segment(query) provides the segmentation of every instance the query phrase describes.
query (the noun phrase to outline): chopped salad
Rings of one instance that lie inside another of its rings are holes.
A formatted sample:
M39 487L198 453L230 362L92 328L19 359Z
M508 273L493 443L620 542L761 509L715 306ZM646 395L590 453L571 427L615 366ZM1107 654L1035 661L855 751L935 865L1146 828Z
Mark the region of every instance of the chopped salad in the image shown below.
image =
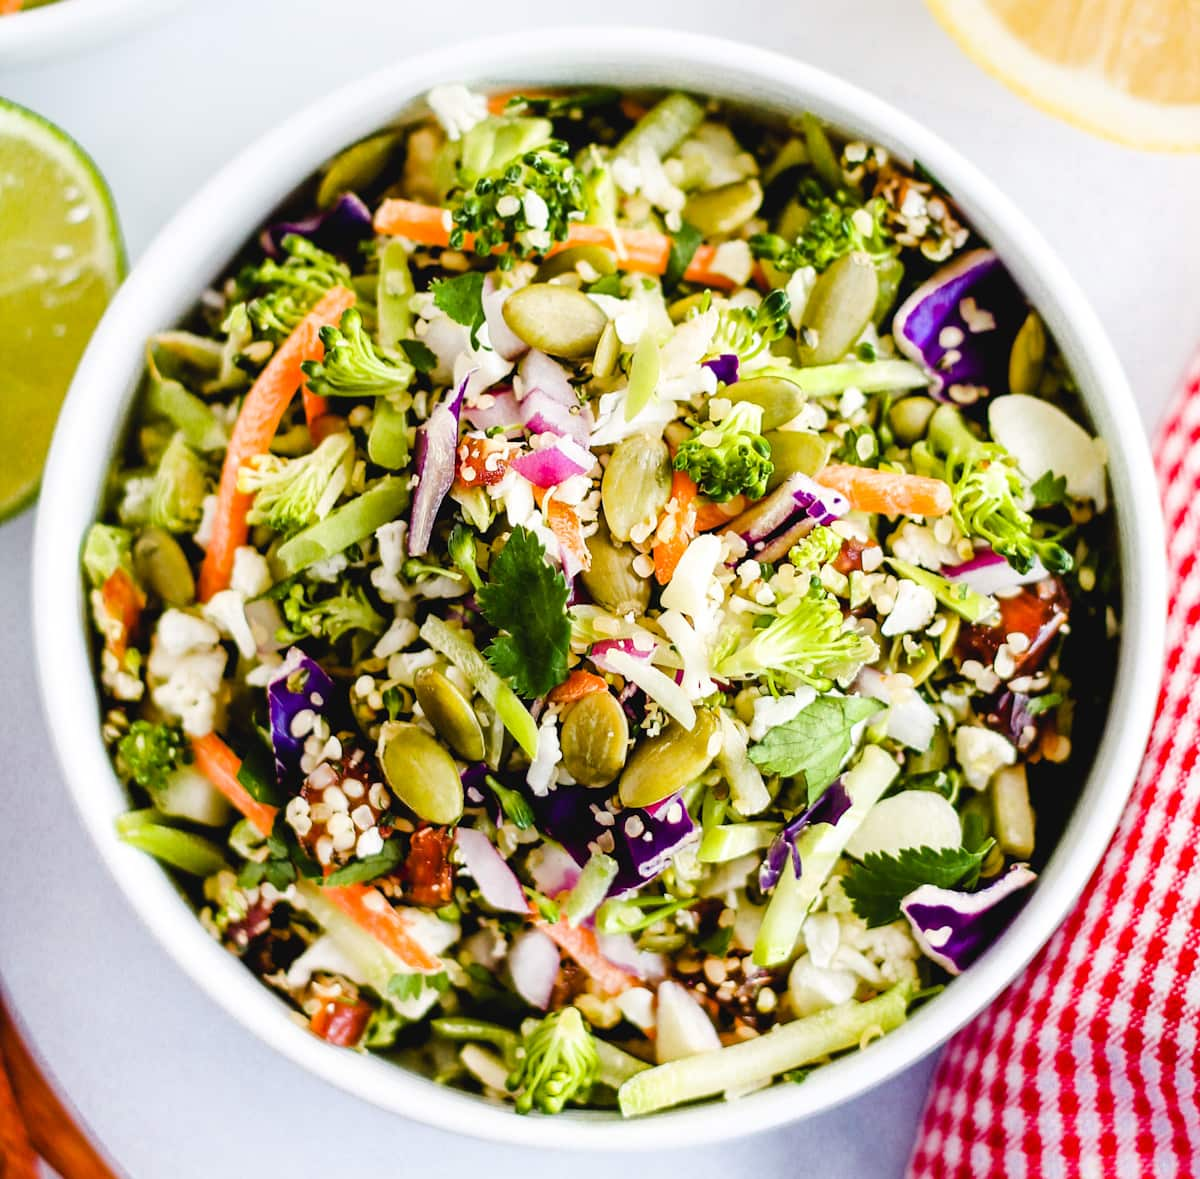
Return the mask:
M626 1117L790 1080L887 1032L984 952L1025 900L1087 766L1119 627L1104 449L1082 421L1071 376L1038 314L934 178L869 143L835 136L811 116L774 123L696 96L593 89L490 96L446 85L428 94L428 114L355 143L328 163L177 327L148 341L145 386L82 561L96 629L104 738L135 802L118 834L172 868L206 928L331 1045L384 1054L441 1081L548 1114L570 1107L618 1108Z

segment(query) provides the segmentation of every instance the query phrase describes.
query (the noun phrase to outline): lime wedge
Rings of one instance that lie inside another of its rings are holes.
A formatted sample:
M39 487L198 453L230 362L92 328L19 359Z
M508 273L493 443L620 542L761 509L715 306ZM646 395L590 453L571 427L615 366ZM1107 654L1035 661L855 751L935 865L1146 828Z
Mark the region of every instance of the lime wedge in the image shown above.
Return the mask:
M0 466L0 520L10 516L34 499L58 411L84 348L125 270L124 251L109 190L90 157L63 131L24 108L0 99L0 314L0 443L5 451Z

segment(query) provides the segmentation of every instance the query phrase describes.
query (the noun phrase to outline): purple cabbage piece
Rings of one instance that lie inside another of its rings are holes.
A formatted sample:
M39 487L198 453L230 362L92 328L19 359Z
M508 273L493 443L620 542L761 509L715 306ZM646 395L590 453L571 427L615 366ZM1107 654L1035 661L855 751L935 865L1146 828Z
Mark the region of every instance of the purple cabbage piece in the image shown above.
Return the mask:
M725 353L716 357L703 361L702 366L713 371L719 383L727 386L736 383L739 378L739 356L735 353Z
M1012 920L1026 900L1020 892L1037 878L1025 864L1015 864L993 883L975 892L948 889L929 884L920 886L902 900L900 908L910 925L915 939L923 952L951 974L958 975L980 956Z
M894 314L892 332L899 349L931 374L931 393L940 399L967 404L1007 388L1009 356L1016 335L1027 315L1027 302L996 254L989 249L971 250L940 270L912 293Z
M1029 749L1038 736L1038 716L1028 708L1033 698L1026 694L1005 689L998 697L994 706L988 713L986 718L989 724L1000 731L1010 739L1019 751L1023 752Z
M330 209L300 220L274 223L261 230L260 244L268 256L279 259L283 253L282 241L287 235L294 234L307 238L320 248L340 257L348 259L358 257L358 244L375 236L370 210L357 195L348 192L341 195Z
M269 682L267 689L270 729L278 780L282 783L286 778L299 770L304 744L310 724L300 736L293 732L296 715L305 710L327 715L334 703L334 686L332 680L316 662L296 646L288 650L281 666Z
M736 532L747 545L747 556L768 562L776 560L787 552L811 522L829 524L845 515L849 510L849 502L840 492L823 486L801 473L794 473L786 478L773 492L733 520L726 530Z
M815 802L787 823L769 846L759 873L759 887L765 893L771 891L778 883L790 854L795 878L800 879L802 866L797 845L798 837L805 828L820 823L835 825L851 806L851 800L840 777L825 790Z
M418 556L427 553L438 511L453 483L455 475L460 413L470 376L469 372L463 379L455 394L446 398L435 407L424 424L417 430L415 445L415 465L418 481L413 499L407 545L409 555Z
M618 872L609 889L608 896L621 896L633 892L647 884L669 867L676 852L698 837L698 831L680 797L675 795L652 809L628 808L613 812L604 805L607 800L603 792L576 785L559 785L544 796L531 799L540 829L561 844L581 868L595 849L607 852L618 862Z

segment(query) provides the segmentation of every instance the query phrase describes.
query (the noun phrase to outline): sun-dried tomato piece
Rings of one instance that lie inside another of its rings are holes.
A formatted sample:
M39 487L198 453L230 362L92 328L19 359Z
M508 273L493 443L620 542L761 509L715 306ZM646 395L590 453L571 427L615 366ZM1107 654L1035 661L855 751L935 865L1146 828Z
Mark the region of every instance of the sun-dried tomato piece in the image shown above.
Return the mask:
M420 906L437 907L447 904L453 896L453 868L449 860L449 852L453 842L453 831L447 827L425 826L414 832L410 840L409 853L400 873L405 899Z
M351 1047L357 1044L362 1037L374 1009L362 999L351 1002L332 1000L323 1004L310 1019L310 1030L319 1037L336 1046Z
M995 625L965 624L960 627L957 643L957 652L961 659L975 659L987 666L992 664L999 649L1009 634L1020 633L1029 640L1028 649L1015 656L1015 675L1031 674L1039 668L1047 653L1052 639L1069 617L1070 600L1060 579L1050 576L1032 586L1021 587L1014 595L998 599L1000 618Z

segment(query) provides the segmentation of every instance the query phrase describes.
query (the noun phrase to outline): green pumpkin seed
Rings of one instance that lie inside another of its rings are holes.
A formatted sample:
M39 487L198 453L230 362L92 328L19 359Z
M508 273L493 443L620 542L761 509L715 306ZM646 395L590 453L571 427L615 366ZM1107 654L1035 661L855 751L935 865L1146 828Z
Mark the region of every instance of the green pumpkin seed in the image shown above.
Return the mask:
M480 761L484 758L485 744L482 728L469 700L443 673L432 666L418 669L413 678L414 692L423 712L438 734L457 755L467 761Z
M731 233L756 214L763 200L763 191L757 179L749 179L734 182L693 194L686 202L682 214L683 220L692 225L707 237Z
M544 283L561 275L577 273L577 268L582 265L594 272L596 277L606 276L616 272L616 256L612 251L598 245L583 245L566 248L543 260L536 270L533 281L537 283ZM588 276L585 281L595 281L594 277Z
M195 581L186 556L176 539L161 528L149 527L138 536L133 549L134 570L140 583L148 587L169 607L184 607L195 601Z
M440 826L454 823L462 814L464 803L462 783L454 760L440 742L412 723L388 721L381 727L377 753L387 784L394 794L420 818Z
M876 326L880 326L895 303L905 272L904 266L898 257L889 256L876 263L876 271L878 282L878 293L872 319Z
M693 311L700 313L711 303L711 291L701 291L675 300L667 306L668 315L672 323L677 325L689 318Z
M910 446L925 436L930 419L938 404L934 400L921 394L902 398L893 405L888 413L888 421L898 442L904 446Z
M620 340L614 323L610 321L606 325L601 335L594 354L592 364L592 373L594 377L602 380L612 375L616 370L621 348Z
M323 209L333 205L340 195L350 191L359 192L377 180L388 162L399 139L399 132L388 131L361 141L340 152L327 166L318 186L316 200L318 207Z
M635 749L620 780L619 793L622 803L627 806L645 807L658 803L696 780L712 763L716 752L709 748L720 724L714 712L706 709L697 711L696 723L690 731L673 721L657 736L642 742Z
M1034 395L1040 386L1046 354L1046 335L1043 323L1036 312L1031 311L1018 332L1011 350L1009 365L1009 381L1010 393Z
M634 549L614 543L607 528L602 525L586 541L591 559L589 568L580 575L589 594L597 604L617 615L624 615L630 612L640 615L647 609L650 596L650 582L633 571L633 562L637 555Z
M866 253L856 252L841 257L819 276L808 299L801 320L799 358L802 365L828 364L840 359L851 349L871 320L878 299L879 283L873 263Z
M567 771L579 782L588 787L603 787L612 782L625 766L628 749L629 729L624 710L611 691L592 692L573 705L563 721L560 738L562 759Z
M670 498L672 475L670 452L664 440L648 434L636 434L619 442L612 452L602 480L601 499L605 518L612 536L619 541L629 541L635 527L655 522Z
M771 459L775 469L767 483L768 489L774 489L790 475L797 473L814 476L827 465L833 447L831 441L819 435L797 431L772 431L765 435L771 450Z
M806 396L793 382L777 377L753 377L737 382L723 391L723 395L733 400L750 402L763 408L762 427L764 432L773 430L796 417L806 403Z
M569 287L550 283L534 283L515 291L503 304L503 316L510 329L525 343L550 355L570 359L581 359L593 354L608 320L603 311L585 294Z

